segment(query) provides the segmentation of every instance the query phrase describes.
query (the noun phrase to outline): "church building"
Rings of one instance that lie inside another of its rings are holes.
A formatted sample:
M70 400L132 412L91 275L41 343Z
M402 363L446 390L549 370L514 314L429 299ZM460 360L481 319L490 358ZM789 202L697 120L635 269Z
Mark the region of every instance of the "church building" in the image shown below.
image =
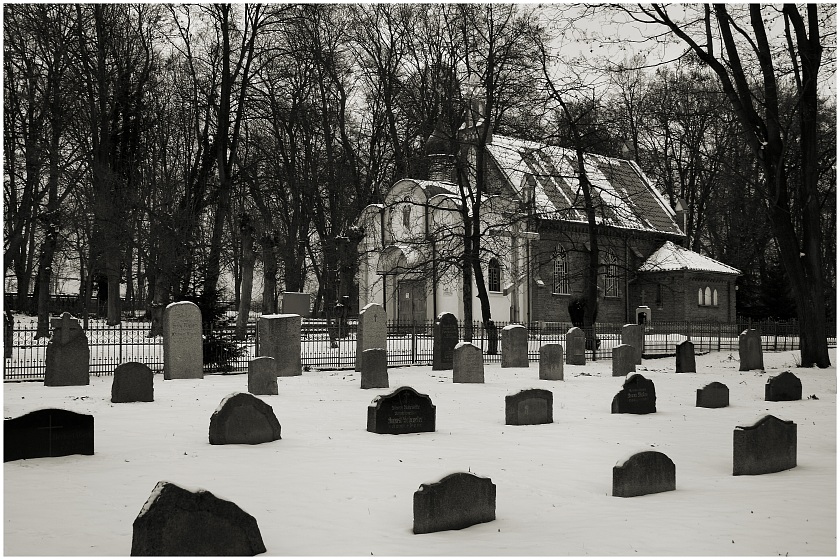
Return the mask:
M485 187L478 216L481 226L481 267L494 322L570 322L569 303L583 294L590 245L584 193L579 185L575 150L493 134L486 146ZM585 153L585 169L591 185L591 205L595 212L599 267L599 322L622 323L642 321L734 321L737 269L684 248L684 207L672 208L634 161ZM474 219L475 175L473 171L463 188L457 183L453 156L447 155L441 132L437 131L425 145L431 168L426 178L403 178L389 188L383 204L369 205L357 221L366 234L359 248L362 258L359 274L360 308L372 301L384 305L388 319L404 322L430 321L445 310L463 319L463 283L459 266L463 250L464 204L468 219ZM475 280L471 292L473 321L482 320ZM475 153L467 159L474 165Z

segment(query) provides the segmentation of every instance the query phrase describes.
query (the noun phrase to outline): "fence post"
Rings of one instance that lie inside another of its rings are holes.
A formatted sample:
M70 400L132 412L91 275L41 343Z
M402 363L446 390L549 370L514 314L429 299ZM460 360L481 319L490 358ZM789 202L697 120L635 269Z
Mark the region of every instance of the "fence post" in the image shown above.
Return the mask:
M411 364L416 363L416 347L417 337L416 328L417 324L415 318L412 318L412 326L411 349Z
M119 327L119 364L122 364L123 360L122 359L123 333L123 324L120 320Z

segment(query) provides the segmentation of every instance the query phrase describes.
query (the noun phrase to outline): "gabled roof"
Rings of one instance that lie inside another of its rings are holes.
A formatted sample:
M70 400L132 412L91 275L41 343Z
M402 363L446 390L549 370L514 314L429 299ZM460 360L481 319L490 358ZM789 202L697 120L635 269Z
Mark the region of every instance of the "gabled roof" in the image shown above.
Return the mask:
M579 222L586 222L583 194L579 184L576 171L577 164L574 150L494 134L491 142L486 148L517 195L524 200L522 188L527 176L533 177L535 210L543 218ZM682 232L675 221L675 213L637 165L632 161L585 153L585 167L591 183L597 223L622 228L663 233L682 236Z
M683 270L741 275L741 271L718 261L677 245L668 240L639 267L639 272L673 271Z

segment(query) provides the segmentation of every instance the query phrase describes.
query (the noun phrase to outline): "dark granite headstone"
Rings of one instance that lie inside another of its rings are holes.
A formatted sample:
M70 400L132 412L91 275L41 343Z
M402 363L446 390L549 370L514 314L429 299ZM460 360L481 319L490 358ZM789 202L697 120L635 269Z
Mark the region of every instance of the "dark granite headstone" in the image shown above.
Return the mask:
M94 416L61 409L42 409L33 411L22 416L4 421L4 462L23 459L66 456L75 454L94 455Z
M433 356L432 370L444 370L453 369L454 349L459 339L458 321L452 313L444 312L439 315L434 325Z
M754 329L746 329L739 336L739 360L740 362L739 371L747 371L757 369L764 370L763 359L762 340L758 331Z
M273 411L272 407L255 396L248 393L234 393L224 398L211 417L209 431L209 442L214 445L233 444L259 444L281 439L281 426Z
M414 493L414 522L413 533L418 534L461 529L477 524L495 520L496 496L496 487L489 478L479 477L470 473L459 472L447 476L436 483L421 485L420 489Z
M477 346L469 342L459 342L456 346L454 351L453 368L453 383L484 383L484 367L482 350Z
M797 426L794 422L781 420L772 415L768 415L751 426L739 426L734 430L733 439L733 475L754 475L777 472L794 468L797 460Z
M621 338L621 345L630 345L633 349L633 360L634 364L638 365L642 363L642 357L644 350L645 339L644 330L645 325L641 324L627 324L622 327Z
M612 495L616 497L631 497L676 490L675 475L675 466L672 460L663 453L655 451L644 451L633 455L625 461L620 462L613 467L613 486Z
M205 490L190 491L169 482L161 481L155 487L133 524L131 556L254 556L266 551L256 519L234 503L217 497Z
M268 356L259 356L249 361L248 368L248 392L254 395L278 395L278 367L275 358Z
M628 374L636 371L636 359L637 351L633 346L626 344L622 344L613 348L612 353L612 377L624 377Z
M780 374L770 378L766 383L765 388L765 401L790 401L802 399L802 385L800 380L796 375L789 371L785 371Z
M695 359L694 346L692 342L687 340L676 346L676 373L696 372L696 364Z
M553 422L553 394L550 390L538 389L529 389L505 397L505 424L510 425L526 425L547 424Z
M566 365L585 365L586 361L585 353L586 345L585 335L582 329L575 327L571 327L566 335Z
M558 343L550 343L540 346L539 371L539 379L546 380L564 380L564 350L562 345Z
M418 393L413 388L404 386L387 395L383 395L376 397L368 408L367 423L367 431L382 434L399 434L435 431L436 409L428 395Z
M655 389L653 381L647 379L640 374L632 374L624 383L621 391L617 393L612 402L611 413L646 414L656 412L656 400Z
M52 318L50 322L53 330L52 335L46 349L44 386L78 386L89 385L89 370L90 352L86 334L76 318L65 312L58 318Z
M111 402L116 403L143 402L154 402L154 392L153 383L154 375L150 368L144 364L137 362L127 362L118 366L114 371L111 394Z
M713 382L698 390L696 394L696 407L711 408L729 407L729 390L727 386L719 382Z
M361 389L382 388L389 388L389 383L387 361L387 351L383 348L371 348L363 351L359 361L361 385Z
M502 347L501 368L520 367L529 367L528 352L528 330L522 325L516 324L506 326L502 330Z

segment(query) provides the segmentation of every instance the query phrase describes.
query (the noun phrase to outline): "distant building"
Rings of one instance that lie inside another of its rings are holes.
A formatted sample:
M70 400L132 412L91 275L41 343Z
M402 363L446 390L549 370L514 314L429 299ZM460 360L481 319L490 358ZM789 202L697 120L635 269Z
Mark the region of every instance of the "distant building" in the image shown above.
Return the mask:
M483 251L481 268L489 294L492 319L502 322L570 322L569 301L583 295L584 277L590 248L583 195L577 180L575 151L494 134L487 148L488 191L480 213ZM646 321L676 320L735 321L735 281L741 271L679 246L684 241L682 226L685 207L683 200L672 210L634 161L586 154L585 163L593 194L599 250L599 322L636 322L637 307L648 306ZM367 207L357 223L365 229L359 278L360 307L372 301L385 305L388 318L404 321L430 320L445 310L463 318L462 283L459 265L462 243L461 195L455 179L453 162L436 131L426 145L430 164L429 179L400 179L387 192L384 203ZM481 320L477 288L473 285L473 319Z

